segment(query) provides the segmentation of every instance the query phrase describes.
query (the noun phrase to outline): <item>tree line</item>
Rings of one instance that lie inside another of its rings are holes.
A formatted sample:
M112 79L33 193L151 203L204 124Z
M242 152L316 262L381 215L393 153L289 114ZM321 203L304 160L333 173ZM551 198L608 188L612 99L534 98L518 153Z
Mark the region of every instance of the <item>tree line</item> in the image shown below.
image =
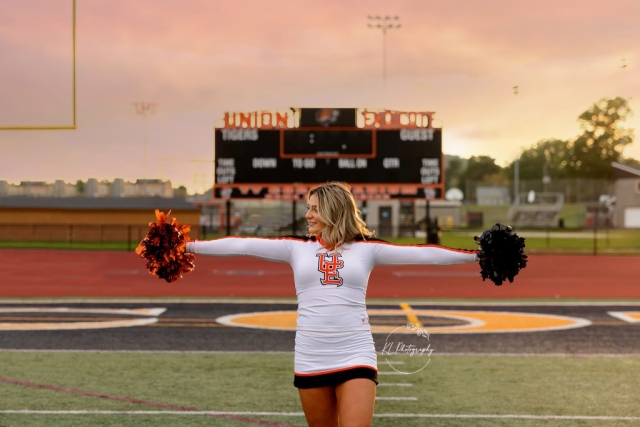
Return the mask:
M546 176L552 179L580 178L603 179L610 179L614 177L615 169L611 166L611 162L623 162L622 151L634 141L634 129L624 128L620 124L633 114L627 99L617 97L612 99L604 98L595 103L578 117L581 133L575 138L570 140L552 139L541 140L529 148L523 150L519 157L505 167L498 166L490 156L473 156L467 159L456 156L447 156L445 163L445 188L460 187L468 180L479 182L484 181L507 183L512 179L517 161L520 180L541 179ZM631 166L640 166L640 161L626 157L624 163Z

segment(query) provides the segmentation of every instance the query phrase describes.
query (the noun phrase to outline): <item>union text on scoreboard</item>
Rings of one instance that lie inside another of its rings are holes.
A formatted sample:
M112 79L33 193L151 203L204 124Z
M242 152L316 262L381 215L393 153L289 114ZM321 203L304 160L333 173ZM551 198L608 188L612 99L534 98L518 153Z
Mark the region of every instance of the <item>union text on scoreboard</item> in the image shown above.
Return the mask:
M300 108L282 112L225 113L224 127L215 129L215 175L214 196L218 198L235 198L302 199L313 185L328 181L342 181L351 185L353 194L359 199L442 199L444 190L442 147L442 130L432 126L434 112L371 111L354 109L324 109Z

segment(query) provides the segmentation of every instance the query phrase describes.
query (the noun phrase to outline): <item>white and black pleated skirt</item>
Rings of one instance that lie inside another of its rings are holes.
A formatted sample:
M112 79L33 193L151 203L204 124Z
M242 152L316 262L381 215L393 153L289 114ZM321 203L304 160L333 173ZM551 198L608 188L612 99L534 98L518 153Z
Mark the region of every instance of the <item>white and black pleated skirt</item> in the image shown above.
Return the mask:
M334 386L355 378L364 378L372 380L377 384L377 359L374 342L370 330L363 330L349 331L304 331L299 330L296 332L294 365L294 386L298 388L310 388L328 386Z

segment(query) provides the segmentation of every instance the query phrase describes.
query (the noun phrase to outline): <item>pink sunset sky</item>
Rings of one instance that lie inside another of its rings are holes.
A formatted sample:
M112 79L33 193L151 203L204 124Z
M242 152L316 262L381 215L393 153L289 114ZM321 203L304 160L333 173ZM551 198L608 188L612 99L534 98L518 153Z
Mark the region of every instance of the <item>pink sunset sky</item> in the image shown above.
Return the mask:
M212 185L213 127L221 124L224 111L249 111L295 107L334 107L385 108L404 111L434 111L443 131L443 152L462 156L489 155L504 167L525 148L548 138L571 139L581 132L576 117L600 98L627 97L635 114L624 125L640 130L640 2L636 0L587 1L583 0L388 1L304 0L77 0L77 130L0 130L0 179L15 183L26 180L50 180L163 178L200 193ZM4 0L0 6L0 127L72 124L72 0ZM382 31L367 28L368 15L399 16L402 27L387 33L387 90L383 92ZM145 119L137 114L131 102L156 102L158 108L147 120L147 156L144 150ZM625 150L625 157L640 158L640 140Z

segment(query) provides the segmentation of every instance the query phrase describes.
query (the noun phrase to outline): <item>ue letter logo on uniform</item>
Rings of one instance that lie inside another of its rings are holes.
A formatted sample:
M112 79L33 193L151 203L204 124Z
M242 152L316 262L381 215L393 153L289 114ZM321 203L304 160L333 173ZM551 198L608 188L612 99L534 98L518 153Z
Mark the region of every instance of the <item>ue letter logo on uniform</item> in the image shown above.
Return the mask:
M339 275L338 269L343 268L344 262L340 259L341 255L337 253L331 254L323 253L315 254L318 258L318 271L324 274L320 281L322 285L333 285L340 286L343 284L343 280Z

